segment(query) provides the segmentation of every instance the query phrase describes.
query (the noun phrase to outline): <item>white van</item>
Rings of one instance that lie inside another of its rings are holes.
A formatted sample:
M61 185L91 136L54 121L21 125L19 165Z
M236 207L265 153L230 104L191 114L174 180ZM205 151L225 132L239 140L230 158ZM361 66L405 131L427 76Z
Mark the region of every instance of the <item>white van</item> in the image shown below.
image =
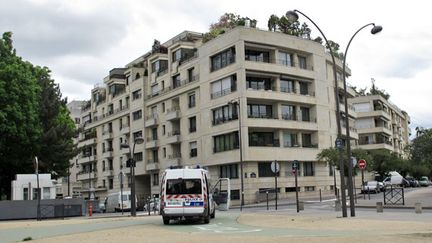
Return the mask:
M383 181L384 185L386 186L390 186L390 185L394 186L399 185L403 185L403 178L399 173L395 171L391 171L390 173L389 171L389 177L386 177Z
M106 199L105 212L118 212L122 210L122 203L123 205L123 211L127 211L131 209L131 192L129 191L123 191L123 193L121 194L121 192L110 193ZM123 196L123 200L121 200L121 196L122 194ZM137 198L135 198L135 199L137 203Z
M205 224L209 223L210 219L215 217L215 206L209 186L209 178L208 171L203 169L166 169L162 176L161 187L160 213L162 216L164 224L169 224L171 219L200 219L204 221Z

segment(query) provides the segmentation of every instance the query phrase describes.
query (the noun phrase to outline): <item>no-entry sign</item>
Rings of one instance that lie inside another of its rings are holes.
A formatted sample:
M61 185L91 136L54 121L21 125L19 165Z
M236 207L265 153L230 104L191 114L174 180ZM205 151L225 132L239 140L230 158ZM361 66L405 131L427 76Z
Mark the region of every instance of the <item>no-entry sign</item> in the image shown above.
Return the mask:
M363 170L365 169L367 164L366 161L367 160L362 159L358 161L358 167Z

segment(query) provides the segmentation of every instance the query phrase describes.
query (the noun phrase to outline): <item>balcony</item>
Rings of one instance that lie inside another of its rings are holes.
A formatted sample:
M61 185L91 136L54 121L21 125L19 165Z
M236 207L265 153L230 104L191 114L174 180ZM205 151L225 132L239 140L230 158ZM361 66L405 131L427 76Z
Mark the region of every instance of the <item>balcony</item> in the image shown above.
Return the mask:
M168 158L168 166L179 166L181 163L181 154L179 153L174 153L176 154L169 155Z
M148 149L154 148L158 147L158 140L156 139L151 138L147 138L147 140L145 144L145 148Z
M103 171L102 176L105 177L109 177L114 176L114 170L110 169L112 170L107 170Z
M91 162L96 160L96 156L94 155L90 156L88 156L79 158L78 160L78 164L81 164Z
M97 171L91 171L90 173L87 171L81 171L77 173L77 180L81 181L86 180L92 179L90 180L97 178Z
M104 158L108 158L113 157L113 150L114 149L111 148L107 149L107 150L103 152L103 156Z
M109 139L112 139L113 137L112 129L110 130L104 130L103 133L103 138L102 136L103 140Z
M169 131L168 136L166 140L167 144L171 144L180 143L181 139L180 135L180 131L172 131L174 132L170 132Z
M172 108L167 110L166 119L167 121L176 120L180 119L181 114L180 109L179 107L174 107Z
M145 128L147 128L157 126L157 116L155 115L151 115L153 116L149 116L145 121L144 124Z
M128 134L130 131L130 126L127 124L123 124L121 128L120 129L120 133L124 134Z
M151 160L150 159L146 165L146 170L149 171L155 170L159 170L159 163L157 162L155 162Z

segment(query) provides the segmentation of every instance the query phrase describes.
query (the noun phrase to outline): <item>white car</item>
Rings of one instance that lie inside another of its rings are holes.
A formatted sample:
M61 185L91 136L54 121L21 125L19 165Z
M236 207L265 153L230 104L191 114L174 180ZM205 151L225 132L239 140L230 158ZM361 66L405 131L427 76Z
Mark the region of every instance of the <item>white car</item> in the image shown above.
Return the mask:
M377 193L381 190L377 181L366 181L362 187L362 193L371 193L369 192Z

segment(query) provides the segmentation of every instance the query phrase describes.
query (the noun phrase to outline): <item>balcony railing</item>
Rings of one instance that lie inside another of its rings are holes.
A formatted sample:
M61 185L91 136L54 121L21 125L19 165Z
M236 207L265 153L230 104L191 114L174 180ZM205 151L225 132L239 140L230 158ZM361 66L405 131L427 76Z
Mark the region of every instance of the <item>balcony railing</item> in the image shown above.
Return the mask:
M280 144L279 139L273 139L273 141L272 142L262 141L249 141L249 146L256 146L273 147L280 147Z

